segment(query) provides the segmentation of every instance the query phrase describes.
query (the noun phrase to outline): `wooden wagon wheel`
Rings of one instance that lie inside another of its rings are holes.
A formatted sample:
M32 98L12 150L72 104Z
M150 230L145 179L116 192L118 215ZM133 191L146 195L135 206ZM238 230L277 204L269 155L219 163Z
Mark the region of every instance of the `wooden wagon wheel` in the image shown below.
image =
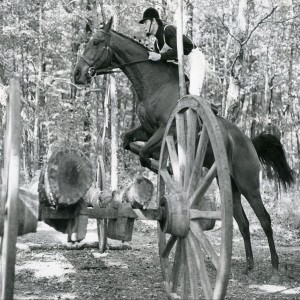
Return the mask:
M163 213L163 219L159 224L159 251L164 282L170 299L221 299L225 297L230 268L232 245L232 199L230 175L225 146L217 120L206 101L199 97L189 96L183 97L173 111L168 122L161 148L158 179L158 201ZM212 184L214 178L217 178L220 194L220 206L216 211L208 210L202 204L208 189ZM208 231L204 231L201 219L220 220L222 223L219 243L214 243L209 239ZM200 171L210 163L208 172L205 174Z
M98 244L100 252L101 253L105 252L107 248L107 219L97 219L97 226L98 240ZM103 157L100 154L98 158L97 175L97 188L98 188L103 191L105 187L105 178L106 178L105 174L105 170Z
M0 215L2 227L1 230L1 268L0 272L1 286L1 299L13 299L14 281L16 250L16 244L18 232L18 215L17 208L18 204L19 182L20 156L21 123L20 112L21 103L20 102L20 93L18 79L12 79L10 83L10 88L9 99L7 107L7 125L4 146L4 159L3 182L3 186L1 196L1 208Z

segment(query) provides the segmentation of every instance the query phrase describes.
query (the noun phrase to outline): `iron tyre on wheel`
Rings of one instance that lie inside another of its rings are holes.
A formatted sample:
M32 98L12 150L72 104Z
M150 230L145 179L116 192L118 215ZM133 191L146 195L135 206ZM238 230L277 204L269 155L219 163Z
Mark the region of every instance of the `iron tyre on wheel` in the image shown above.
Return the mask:
M221 299L225 297L229 276L232 246L232 199L230 173L225 146L217 120L206 101L198 97L190 96L182 97L173 111L169 119L164 136L160 155L158 181L158 204L162 209L164 218L158 225L159 245L159 252L164 282L169 299ZM204 205L207 193L213 184L218 187L220 201L217 210L210 209L210 206ZM221 222L221 233L217 240L212 241L205 229L205 220Z

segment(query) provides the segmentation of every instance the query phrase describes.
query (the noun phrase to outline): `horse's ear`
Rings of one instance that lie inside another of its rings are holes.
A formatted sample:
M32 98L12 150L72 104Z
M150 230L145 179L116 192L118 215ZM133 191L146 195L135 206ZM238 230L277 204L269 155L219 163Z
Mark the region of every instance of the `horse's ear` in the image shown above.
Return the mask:
M111 28L113 22L113 18L112 16L106 25L105 23L103 30L107 32L109 32Z

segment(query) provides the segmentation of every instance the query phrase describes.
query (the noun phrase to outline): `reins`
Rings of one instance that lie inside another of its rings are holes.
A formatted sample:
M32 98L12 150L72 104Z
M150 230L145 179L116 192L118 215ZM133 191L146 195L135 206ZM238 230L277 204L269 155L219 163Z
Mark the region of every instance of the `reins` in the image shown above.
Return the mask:
M129 66L135 64L145 62L150 60L148 59L143 59L145 60L141 60L125 63L114 66L111 66L107 68L97 71L94 72L96 72L95 75L97 75L113 73L114 72L109 72L115 69L117 69L125 66Z
M135 64L145 62L150 60L148 59L141 60L125 63L114 66L110 66L106 68L104 68L98 71L92 66L98 59L102 57L105 51L107 51L108 54L110 50L110 49L107 43L106 43L102 50L94 61L88 58L83 55L81 55L81 57L90 67L88 70L88 74L90 78L91 78L97 75L114 73L112 70ZM99 30L102 32L110 37L111 35L110 33L103 30Z

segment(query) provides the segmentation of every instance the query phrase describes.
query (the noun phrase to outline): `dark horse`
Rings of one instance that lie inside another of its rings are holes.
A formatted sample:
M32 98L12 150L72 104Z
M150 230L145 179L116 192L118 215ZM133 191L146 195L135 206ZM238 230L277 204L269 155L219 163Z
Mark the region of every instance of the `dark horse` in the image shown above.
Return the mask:
M76 66L74 75L75 83L87 85L90 81L90 73L108 68L119 67L130 80L134 87L139 100L138 114L141 126L125 134L124 141L125 148L129 147L129 143L133 141L146 141L145 145L140 152L141 161L144 165L148 164L149 157L159 150L168 119L179 98L178 71L170 64L162 62L153 62L148 60L148 49L139 43L130 38L112 30L111 29L112 20L110 20L89 42ZM293 174L287 163L283 148L279 140L272 135L262 133L251 141L233 124L221 117L217 116L226 145L232 180L233 202L233 214L244 240L247 264L246 270L253 268L253 257L250 239L249 224L248 220L241 204L241 193L247 199L259 220L268 240L271 256L272 266L276 277L279 263L274 243L270 217L263 204L261 197L259 184L260 161L267 165L272 166L279 180L285 187L293 182Z

